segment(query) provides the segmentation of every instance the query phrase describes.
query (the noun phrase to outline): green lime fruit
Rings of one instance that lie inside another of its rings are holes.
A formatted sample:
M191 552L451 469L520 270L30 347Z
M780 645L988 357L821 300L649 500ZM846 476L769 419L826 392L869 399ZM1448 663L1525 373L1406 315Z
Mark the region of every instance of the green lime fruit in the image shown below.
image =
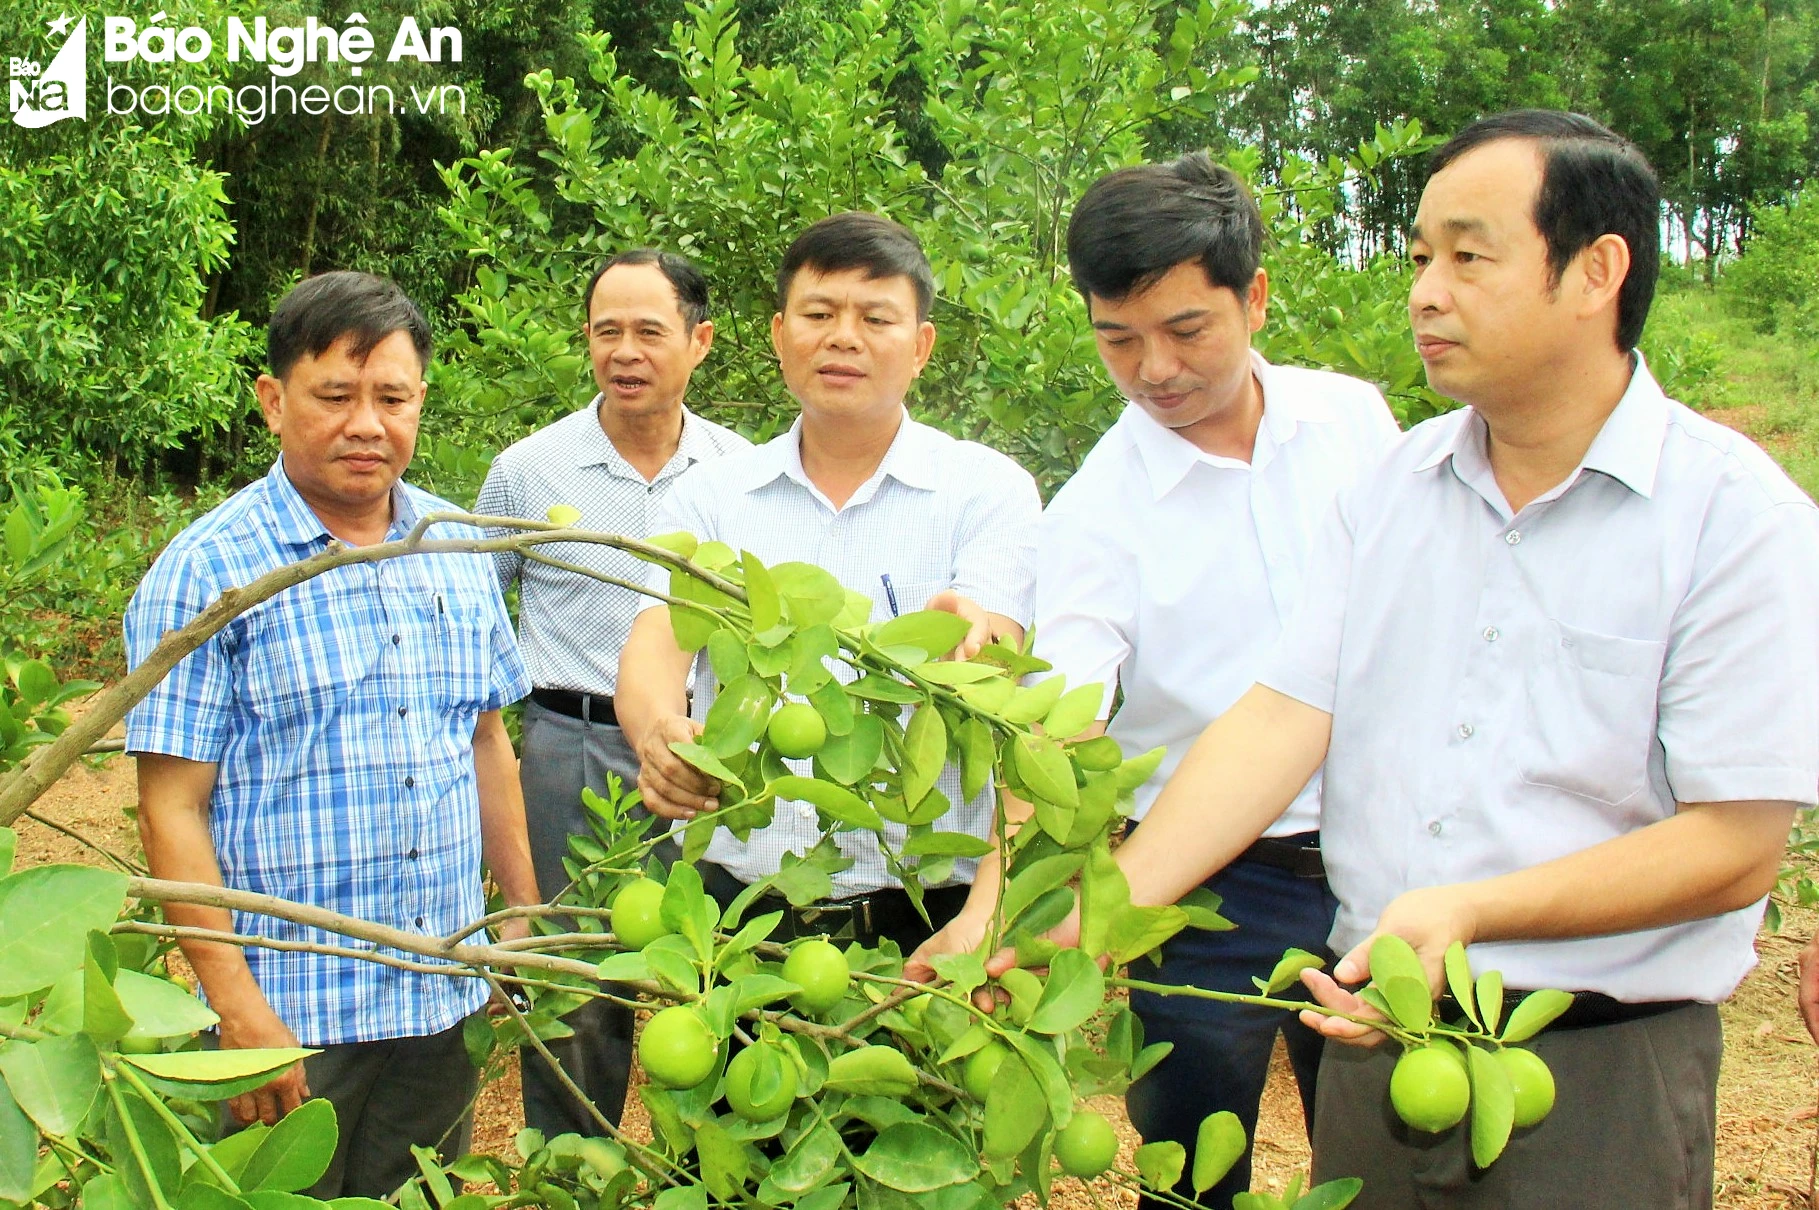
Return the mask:
M117 1040L118 1053L136 1055L155 1054L162 1051L162 1038L129 1034Z
M791 702L782 706L771 715L767 729L767 736L771 746L781 757L796 759L811 757L823 747L827 738L827 725L813 706L803 702Z
M801 1013L813 1016L822 1015L834 1008L845 997L851 981L850 968L846 955L836 946L826 940L814 939L799 943L793 947L782 967L782 977L803 989L791 997L791 1004Z
M977 1100L984 1101L999 1069L1009 1054L1008 1047L996 1042L991 1042L966 1058L962 1071L962 1083L967 1092Z
M564 527L571 527L578 523L582 517L580 510L572 505L564 504L557 504L550 507L547 512L547 520L553 524Z
M658 938L672 932L662 921L661 908L666 886L652 879L641 877L626 885L615 898L611 910L611 926L616 939L629 949L640 950Z
M638 1055L642 1066L653 1082L671 1089L691 1088L701 1083L712 1071L717 1057L718 1043L711 1030L696 1012L688 1006L676 1005L659 1011L646 1024L638 1040Z
M1547 1116L1555 1103L1556 1091L1554 1078L1545 1061L1531 1050L1514 1047L1506 1047L1494 1053L1495 1057L1502 1065L1511 1082L1515 1096L1514 1126L1521 1129L1534 1126Z
M759 1044L746 1047L729 1062L725 1075L725 1096L728 1103L740 1117L753 1122L771 1121L786 1112L795 1098L798 1087L798 1078L794 1063L776 1047ZM775 1070L779 1073L774 1089L763 1099L756 1098L754 1086L767 1051L775 1057Z
M1081 1108L1055 1137L1053 1146L1054 1154L1064 1171L1075 1177L1089 1178L1101 1174L1111 1165L1117 1154L1117 1137L1111 1125L1100 1113Z
M1463 1118L1470 1100L1470 1081L1457 1055L1448 1054L1443 1046L1423 1046L1407 1050L1397 1062L1390 1081L1391 1103L1399 1117L1412 1128L1433 1133L1449 1129Z

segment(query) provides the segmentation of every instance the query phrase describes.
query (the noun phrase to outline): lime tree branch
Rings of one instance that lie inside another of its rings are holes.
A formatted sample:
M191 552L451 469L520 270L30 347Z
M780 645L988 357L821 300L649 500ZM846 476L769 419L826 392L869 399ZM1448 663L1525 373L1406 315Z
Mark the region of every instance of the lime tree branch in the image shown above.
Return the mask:
M248 610L294 586L340 567L375 563L412 554L487 554L509 550L527 552L537 545L566 542L606 545L681 571L734 599L745 600L743 588L653 543L621 535L598 533L518 518L462 513L425 514L404 539L356 548L335 541L317 555L273 570L242 586L227 589L183 627L165 634L144 662L125 677L91 699L84 715L0 782L0 826L11 824L79 759L104 740L107 733L184 658ZM456 523L485 528L521 531L509 535L480 539L442 539L426 537L430 525ZM620 585L676 605L703 608L631 582Z

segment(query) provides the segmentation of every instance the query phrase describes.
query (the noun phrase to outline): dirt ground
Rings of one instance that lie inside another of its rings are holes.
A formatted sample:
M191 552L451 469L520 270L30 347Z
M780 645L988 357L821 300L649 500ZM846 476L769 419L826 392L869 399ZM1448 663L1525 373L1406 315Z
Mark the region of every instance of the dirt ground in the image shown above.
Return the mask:
M1788 908L1782 935L1764 934L1758 938L1759 965L1723 1010L1727 1039L1719 1096L1719 1127L1715 1205L1723 1210L1819 1210L1813 1198L1816 1141L1819 1137L1819 1058L1797 1015L1795 957L1803 941L1819 923L1819 912ZM135 801L131 761L116 757L97 767L77 767L38 803L35 811L124 856L137 853L135 831L126 813ZM1309 1153L1291 1077L1279 1050L1258 1133L1256 1188L1280 1191L1293 1173L1305 1170ZM515 1069L483 1092L477 1115L476 1149L505 1150L521 1125ZM77 841L24 817L15 826L19 834L18 864L103 860ZM1136 1141L1117 1098L1106 1098L1098 1107L1120 1127L1125 1162ZM1077 1183L1065 1182L1055 1198L1060 1210L1092 1210L1093 1200ZM627 1128L648 1139L648 1126L635 1099L628 1111ZM1109 1205L1120 1196L1114 1190L1100 1189L1099 1203Z

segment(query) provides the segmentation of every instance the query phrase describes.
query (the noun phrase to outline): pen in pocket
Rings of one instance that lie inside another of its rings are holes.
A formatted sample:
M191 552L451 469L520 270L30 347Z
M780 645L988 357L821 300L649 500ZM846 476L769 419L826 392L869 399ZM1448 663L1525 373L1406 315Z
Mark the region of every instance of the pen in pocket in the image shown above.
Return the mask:
M890 575L886 573L881 576L881 580L890 612L893 618L900 616L899 606Z

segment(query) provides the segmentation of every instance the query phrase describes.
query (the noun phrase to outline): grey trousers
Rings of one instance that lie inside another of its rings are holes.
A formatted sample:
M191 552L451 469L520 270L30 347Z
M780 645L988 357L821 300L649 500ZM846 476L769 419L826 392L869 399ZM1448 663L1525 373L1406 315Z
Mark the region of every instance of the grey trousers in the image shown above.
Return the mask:
M638 760L617 726L574 719L527 701L524 708L520 772L531 852L540 890L552 898L570 881L563 864L570 835L588 833L580 794L585 786L605 796L608 772L618 773L628 791L636 786ZM564 1017L574 1035L545 1043L568 1075L610 1122L620 1122L628 1086L633 1052L634 1016L630 1007L594 999ZM526 1123L549 1137L570 1132L592 1137L606 1133L532 1048L523 1047L520 1053L522 1097Z
M1470 1161L1469 1122L1439 1135L1410 1130L1396 1118L1388 1102L1388 1081L1400 1048L1390 1045L1364 1049L1328 1041L1319 1076L1313 1143L1313 1169L1316 1182L1354 1175L1365 1182L1354 1210L1703 1210L1712 1206L1717 1084L1722 1048L1721 1026L1716 1006L1697 1004L1635 1021L1580 1029L1544 1031L1530 1044L1554 1072L1558 1096L1552 1113L1534 1128L1516 1131L1502 1157L1483 1171Z

